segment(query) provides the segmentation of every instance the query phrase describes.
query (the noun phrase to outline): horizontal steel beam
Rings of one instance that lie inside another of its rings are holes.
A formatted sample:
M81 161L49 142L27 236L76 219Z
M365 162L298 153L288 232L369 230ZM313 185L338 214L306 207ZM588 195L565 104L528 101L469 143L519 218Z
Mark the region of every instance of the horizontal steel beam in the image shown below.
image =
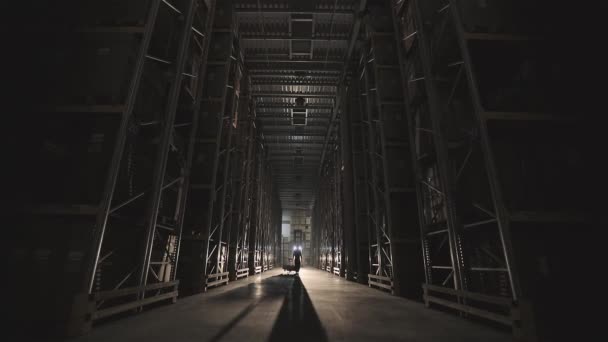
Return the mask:
M281 193L287 193L292 191L295 192L303 194L312 194L314 191L306 186L309 184L297 184L285 183L281 183L282 187L281 186L281 190L278 191Z
M290 150L284 149L270 149L271 154L274 153L279 153L279 152L291 154L293 155L295 153L295 149L288 149ZM304 151L320 155L320 149L314 148L316 149L304 148L303 147L303 151Z
M314 194L310 193L300 193L300 192L299 189L291 190L290 188L289 190L285 190L283 193L279 193L279 198L291 201L312 200ZM298 196L296 196L295 193L299 193L301 194Z
M296 68L292 68L286 69L280 65L262 65L258 67L254 68L249 68L250 75L251 77L262 76L274 76L278 77L282 76L309 77L334 77L338 78L341 71L337 69L333 68L325 68L315 69L307 68L303 66Z
M320 153L316 152L304 153L306 152L304 152L300 154L296 154L293 152L289 152L279 153L275 152L269 154L268 158L280 158L284 159L288 157L292 158L297 157L302 157L305 159L314 159L320 157Z
M294 168L308 168L311 170L306 172L309 172L314 173L318 167L319 161L305 161L304 164L300 164L296 165L294 164L293 160L273 160L268 162L273 166L273 169L279 167L290 166L294 165Z
M314 65L296 64L278 63L268 62L270 63L263 62L259 63L247 63L247 67L253 77L254 76L261 72L273 72L277 71L282 73L293 74L300 77L313 76L309 74L317 74L320 76L332 76L333 73L336 77L340 71L339 65L333 64L325 64L318 63Z
M298 138L300 142L315 142L324 141L324 139L318 139L319 137L323 138L323 135L317 135L295 134L278 134L274 135L270 134L265 134L264 132L265 139L275 142L282 143L298 143Z
M292 191L294 190L303 193L313 193L314 191L315 190L307 187L308 184L306 184L299 182L296 183L292 182L282 182L281 184L282 186L280 190L278 191L283 192Z
M331 111L327 109L312 108L308 105L309 110L307 114L307 119L328 119L331 114ZM291 118L291 111L283 112L263 112L263 111L258 114L259 117L268 117L287 118L285 117ZM287 107L283 109L289 109L292 107Z
M261 121L261 124L267 123L270 121L275 121L279 123L286 121L291 124L291 113L275 113L268 115L264 114L256 116L256 120ZM329 117L331 113L309 113L307 117L308 123L313 123L313 126L317 121L317 123L322 122L323 126L327 127Z
M308 179L317 179L316 175L313 178L312 174L306 173L310 170L314 170L315 169L310 166L302 167L293 167L293 165L291 165L287 166L278 164L274 166L273 167L274 170L279 170L285 173L285 176L298 176L311 177Z
M254 74L250 74L252 82L254 83L261 79L273 79L280 80L286 82L293 79L305 79L311 81L317 81L321 80L331 82L334 84L337 84L339 76L338 72L329 74L327 72L323 73L312 74L308 73L304 74L300 74L300 72L294 71L290 72L268 71L258 71Z
M288 15L293 14L330 14L334 13L339 14L345 14L354 15L354 9L349 9L339 8L335 10L331 8L325 8L307 9L303 7L299 6L291 6L288 8L264 8L259 9L256 7L238 7L234 9L237 14L241 13L245 14L254 13L263 13L284 14ZM305 1L299 0L303 2Z
M340 59L341 60L336 60L328 59L327 61L323 59L316 59L312 60L308 59L304 59L300 60L296 59L287 59L265 58L262 56L245 56L245 63L287 63L302 64L306 65L307 64L334 64L343 65L344 61Z
M302 190L298 189L292 189L286 186L284 190L280 190L280 193L281 197L290 201L312 200L312 196L315 195L311 192L299 192ZM294 193L300 193L300 196L296 197Z
M302 192L296 189L291 191L291 189L278 194L280 197L289 200L310 199L312 199L313 193L311 192ZM295 195L298 194L300 195Z
M278 182L275 184L279 185L279 192L296 191L300 191L302 192L307 191L311 191L312 193L312 189L310 186L315 183L311 181L312 182L295 184L288 182Z
M269 139L271 140L274 138L288 137L291 138L291 137L298 138L313 138L324 137L324 134L299 134L301 133L295 134L287 132L284 133L280 132L270 134L265 132L264 131L264 136ZM321 139L312 139L318 141L324 141Z
M262 80L274 79L282 81L309 81L307 82L313 81L317 82L318 81L333 82L337 85L338 74L333 74L321 73L313 75L309 73L297 72L284 71L268 72L264 72L258 71L254 74L250 75L252 78L252 82L258 82Z
M274 155L276 156L270 156L269 155L268 160L281 161L293 161L295 156L291 155L282 155L278 156ZM317 155L312 155L300 156L306 161L313 161L316 163L318 163L320 159L320 154L315 154Z
M262 110L257 113L256 118L267 118L271 117L282 118L291 118L291 111L289 110L295 106L286 105L288 106L282 106L281 110L282 109L286 109L288 111L274 112L267 112ZM308 106L306 107L312 110L307 114L307 118L327 119L326 115L331 115L331 108L317 108ZM258 110L266 108L272 108L268 107L258 106ZM268 104L268 102L260 102L264 103Z
M295 199L299 198L295 196L296 193L301 195L298 197L301 198L310 197L314 194L313 190L305 187L299 186L301 187L292 187L288 185L284 185L279 189L279 193L282 197L291 199Z
M266 35L241 35L241 39L246 40L252 40L259 41L257 40L268 41L325 41L329 42L336 41L340 41L344 42L349 40L347 37L340 36L328 37L315 37L307 38L295 37L291 37L286 35L282 36L268 34Z
M283 131L287 130L289 131L297 129L300 129L306 131L316 131L320 130L324 132L326 131L326 126L324 125L312 125L300 126L296 126L289 124L285 125L264 125L262 128L264 132L271 131Z
M269 115L265 112L264 115L260 115L256 116L256 119L265 122L272 122L281 123L286 122L288 126L291 126L291 114L287 113L276 113ZM321 126L326 127L330 117L307 117L307 125L304 127L317 126Z
M257 97L294 97L317 98L335 98L337 94L323 93L318 93L314 94L310 93L291 93L285 92L267 93L255 92L257 93L253 93L250 95Z
M270 147L275 146L297 145L306 145L305 149L306 148L310 148L308 147L312 145L315 147L323 147L323 144L318 143L318 141L302 141L298 142L266 142L263 144L270 146Z
M319 161L320 154L316 154L318 155L298 156L289 155L285 156L275 156L269 157L268 156L269 160L279 161L283 161L294 162L295 158L299 158L303 161L308 163L312 162L316 162L315 163Z
M295 105L292 104L274 103L256 103L256 107L261 108L291 108ZM306 108L315 109L323 109L332 110L334 106L328 105L306 105Z
M295 81L297 80L289 81L283 80L279 81L273 80L266 80L262 81L258 80L252 82L252 85L261 85L284 86L331 86L336 87L336 82L317 80L319 81Z
M299 184L301 182L309 182L317 179L317 177L312 174L307 174L297 173L293 172L293 168L291 171L285 170L285 174L277 175L273 175L273 180L282 181L287 181L291 182L295 184ZM298 180L295 180L296 175L298 178L299 176Z

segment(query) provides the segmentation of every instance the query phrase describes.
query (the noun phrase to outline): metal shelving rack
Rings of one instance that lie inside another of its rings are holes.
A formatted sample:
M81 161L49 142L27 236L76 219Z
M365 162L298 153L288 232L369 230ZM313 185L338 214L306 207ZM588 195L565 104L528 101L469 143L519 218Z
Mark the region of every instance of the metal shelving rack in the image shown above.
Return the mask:
M270 170L265 161L265 151L262 144L256 140L255 172L254 179L252 186L252 190L253 214L251 219L250 234L251 238L249 244L249 270L251 276L263 272L264 263L264 232L265 228L264 213L265 190L266 190Z
M257 152L255 158L256 171L251 185L253 195L252 199L253 205L253 214L251 218L249 248L249 268L250 276L267 271L273 268L276 262L277 252L277 247L280 242L276 231L281 225L280 210L278 205L277 190L272 183L272 171L271 167L267 162L267 157L262 144L256 139L256 146Z
M551 31L539 26L542 9L537 2L496 2L484 8L470 2L434 1L396 1L395 12L401 30L404 80L409 111L416 123L417 166L423 222L422 229L425 258L426 281L424 287L426 303L455 310L466 316L477 317L513 327L515 333L533 338L536 322L540 319L546 327L560 320L549 313L533 315L530 307L546 305L551 300L538 291L538 282L548 276L529 262L543 257L564 275L569 272L554 248L569 241L562 233L576 226L591 226L594 217L586 212L585 201L574 203L572 198L585 199L582 191L568 185L584 174L584 167L591 158L585 151L585 145L592 146L582 135L583 130L573 112L557 108L551 96L558 91L552 80L560 78L551 69L545 35ZM544 280L548 291L567 287ZM567 162L568 150L580 160L575 164ZM565 135L573 138L564 142ZM555 214L567 210L567 214Z
M320 263L321 269L339 276L344 276L346 266L344 248L344 227L342 222L343 218L342 182L341 157L339 130L330 133L333 138L331 141L322 170L320 181L320 188L315 206L319 206L321 214L321 234L320 249L322 252ZM337 126L329 128L333 130L340 127Z
M343 221L342 259L343 261L342 274L346 279L354 281L358 279L359 272L360 256L359 246L360 240L358 216L359 211L356 184L356 174L358 173L353 167L354 162L353 133L351 132L352 110L351 102L353 99L353 93L352 88L347 87L341 108L345 108L341 112L339 117L340 151L341 160L340 173L342 179L340 197L343 208L341 212L341 218Z
M268 249L269 225L270 227L269 219L271 207L269 206L270 202L271 184L269 181L271 171L270 166L265 163L264 164L260 189L260 219L258 227L259 227L259 243L257 252L259 256L259 262L260 272L264 272L268 270Z
M259 201L260 209L258 226L258 246L256 253L258 256L256 267L255 269L256 273L265 272L273 268L276 261L276 250L277 246L280 242L276 232L281 222L277 212L279 209L278 202L278 194L272 182L272 171L271 167L264 158L263 163L264 164L259 187Z
M91 319L96 320L167 299L176 300L178 282L175 278L183 217L183 209L188 180L188 169L191 158L191 142L194 137L195 109L201 87L200 76L203 70L208 16L212 11L207 4L196 1L151 2L137 67L141 76L137 91L132 87L132 97L128 98L126 109L133 112L124 114L101 207L98 213L92 253L87 275L89 293L93 293L95 304ZM132 258L133 242L143 247L134 250L143 254L141 258ZM152 167L152 173L142 172L147 167ZM150 101L149 96L156 96L157 101ZM156 153L155 159L148 158ZM169 78L162 74L169 73Z
M52 114L54 118L48 127L60 127L58 135L44 134L42 143L53 147L47 161L55 180L47 179L27 208L34 227L61 226L46 248L56 264L68 271L57 269L38 283L45 284L58 276L56 293L46 293L49 298L62 298L62 309L50 304L46 322L53 322L55 332L61 335L73 335L88 330L94 321L166 300L175 300L178 294L175 273L183 213L184 190L188 182L189 143L194 133L192 122L196 118L195 104L201 88L200 74L205 67L207 35L213 3L191 0L168 1L152 0L127 3L87 2L86 8L75 8L80 15L67 24L73 28L57 46L59 52L49 59L49 68L67 82L48 89L46 102L36 110L47 118ZM54 242L57 238L70 240L68 245ZM68 159L52 161L60 155ZM54 259L63 254L66 260ZM59 171L66 177L59 178Z
M315 204L312 209L311 218L311 250L310 248L311 257L310 259L313 266L321 269L321 251L320 253L321 245L321 221L319 212L321 207Z
M227 283L228 279L227 265L230 230L225 227L230 215L232 183L230 177L230 156L232 152L232 126L239 94L239 84L242 73L242 60L236 43L236 30L231 11L226 12L226 4L221 4L222 11L216 10L212 32L199 127L194 149L195 156L192 171L192 177L187 214L187 226L182 243L184 252L181 260L183 264L181 276L183 289L189 293L196 292Z
M254 198L255 178L256 164L257 140L255 122L255 103L251 101L250 115L248 118L249 133L248 134L246 170L244 187L243 204L243 212L241 221L241 225L243 230L242 251L238 263L237 269L247 269L247 274L251 274L249 269L250 247L250 243L253 239L252 231L251 227L254 219Z
M236 141L233 156L232 174L234 186L235 195L233 203L236 207L232 210L231 227L233 238L230 243L229 264L230 280L235 280L249 275L248 263L248 244L249 222L251 203L250 191L251 187L251 173L253 165L253 154L255 143L255 125L254 127L255 114L252 101L249 95L250 83L250 78L245 75L242 80L241 85L241 92L237 125L235 132Z
M331 203L332 228L331 241L333 261L332 273L339 276L344 276L346 264L344 260L344 227L342 223L343 218L342 213L343 200L341 195L342 191L341 159L340 148L340 144L335 144L334 149L329 157L331 161L332 198ZM336 134L337 142L340 139L338 131Z
M272 225L270 234L271 238L271 247L272 257L270 258L270 262L269 269L273 269L277 264L282 264L283 247L282 240L282 210L281 203L278 190L275 185L273 189L272 196L272 217Z
M332 244L331 237L332 233L331 214L332 204L330 195L332 194L331 185L329 163L325 165L319 184L319 195L320 219L321 227L320 250L321 253L320 268L325 271L331 272L334 260L332 250Z
M426 277L424 298L427 305L433 303L506 324L512 324L515 317L510 298L516 298L511 282L503 276L512 277L510 249L501 246L501 241L509 241L498 221L495 203L491 202L492 177L483 162L483 139L479 135L479 125L474 118L471 103L467 103L467 85L463 82L464 63L450 25L449 6L438 1L421 3L410 1L400 3L396 13L401 17L404 63L403 71L409 110L415 123L415 140L421 212ZM438 30L432 32L418 23L433 21Z
M350 85L348 91L348 105L344 115L347 120L348 128L350 132L351 145L354 203L354 211L357 242L356 241L357 265L357 281L364 284L368 283L367 275L369 271L371 256L369 246L369 227L370 223L368 190L367 183L368 175L367 161L365 153L365 142L366 132L360 107L360 95L359 82L353 81Z
M381 1L375 2L368 2L368 13L364 28L364 38L365 44L361 52L358 70L358 87L360 91L362 133L364 155L363 162L367 187L367 207L369 211L369 244L371 259L368 284L402 296L417 297L419 292L415 280L419 272L415 262L419 257L420 248L415 185L412 170L409 135L410 126L406 117L402 96L400 79L397 72L399 68L399 60L395 50L395 37L394 28L391 24L391 13L387 3Z
M231 158L234 148L232 141L236 106L238 105L239 85L242 73L239 53L234 46L230 59L236 62L228 61L229 65L228 83L226 85L224 117L225 121L221 139L222 146L218 152L216 162L220 163L216 180L216 188L219 194L219 199L213 204L208 242L207 277L207 287L222 284L228 282L228 256L229 250L228 246L231 240L228 220L232 216L233 184L231 174Z

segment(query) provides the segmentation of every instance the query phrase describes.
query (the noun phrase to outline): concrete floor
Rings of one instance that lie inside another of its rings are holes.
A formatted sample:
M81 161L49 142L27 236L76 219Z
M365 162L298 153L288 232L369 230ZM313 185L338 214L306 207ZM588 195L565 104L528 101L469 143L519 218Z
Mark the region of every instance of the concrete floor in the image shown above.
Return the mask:
M446 314L425 308L422 304L393 296L315 269L303 268L298 279L292 276L282 276L278 269L212 290L205 294L193 296L179 300L176 304L163 307L95 327L90 335L74 340L79 342L90 341L198 341L416 341L468 341L499 342L512 340L510 335Z

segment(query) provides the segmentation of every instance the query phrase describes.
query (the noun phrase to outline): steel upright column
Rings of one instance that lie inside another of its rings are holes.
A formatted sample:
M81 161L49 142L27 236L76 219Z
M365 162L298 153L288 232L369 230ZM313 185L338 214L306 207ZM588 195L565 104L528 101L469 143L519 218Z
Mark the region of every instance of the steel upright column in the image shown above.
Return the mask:
M367 171L365 155L365 145L364 140L362 112L360 109L360 95L359 82L354 78L348 90L348 102L347 113L351 141L352 169L354 188L355 211L354 212L356 232L357 281L367 285L367 274L369 273L370 251L368 246L369 220L369 210L367 188Z
M358 212L355 208L355 204L357 200L353 186L353 176L354 172L352 158L352 153L353 149L352 144L351 120L350 106L345 105L340 117L341 154L342 158L342 180L343 184L342 188L343 208L342 217L343 217L345 256L346 265L345 270L347 280L355 280L358 270L359 261L358 242L359 244L357 221ZM351 102L351 96L346 96L345 103ZM348 95L352 95L347 91Z

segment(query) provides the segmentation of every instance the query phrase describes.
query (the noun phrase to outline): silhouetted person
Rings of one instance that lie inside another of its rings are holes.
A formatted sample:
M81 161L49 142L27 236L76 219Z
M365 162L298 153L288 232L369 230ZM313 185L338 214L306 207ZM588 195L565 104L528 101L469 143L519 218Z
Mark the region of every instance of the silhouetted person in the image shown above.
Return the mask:
M300 248L295 248L293 252L293 259L295 267L296 274L298 274L301 266L302 253Z

